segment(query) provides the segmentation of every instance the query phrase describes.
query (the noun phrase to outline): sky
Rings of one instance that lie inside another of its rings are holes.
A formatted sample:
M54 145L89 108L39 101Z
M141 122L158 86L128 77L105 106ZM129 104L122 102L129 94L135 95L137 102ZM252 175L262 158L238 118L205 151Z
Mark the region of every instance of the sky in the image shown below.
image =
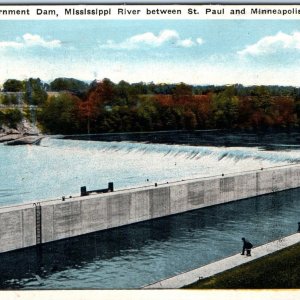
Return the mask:
M210 84L218 85L240 83L246 85L272 84L300 86L300 20L272 20L181 20L91 20L19 21L0 21L0 83L11 78L22 79L38 77L47 82L59 77L71 77L87 81L108 78L115 82L122 80L133 82L177 83L182 82L201 85Z

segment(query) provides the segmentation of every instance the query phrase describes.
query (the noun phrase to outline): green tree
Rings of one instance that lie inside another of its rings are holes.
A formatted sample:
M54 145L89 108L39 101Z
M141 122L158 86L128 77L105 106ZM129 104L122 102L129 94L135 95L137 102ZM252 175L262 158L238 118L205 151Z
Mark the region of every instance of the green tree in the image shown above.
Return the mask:
M85 93L88 89L89 85L86 82L82 81L72 78L57 78L51 82L50 85L50 90L55 91L68 91L72 92L76 94L80 94Z
M19 92L23 91L23 85L22 81L21 81L14 79L9 79L5 81L3 85L3 91L8 92Z
M231 128L237 125L238 116L239 98L236 96L234 96L234 91L232 87L228 87L222 92L218 94L213 96L213 113L215 126L218 128Z
M18 104L18 99L16 95L14 94L4 94L0 96L0 102L5 105L14 105Z
M77 97L67 93L58 95L57 97L50 97L47 101L42 107L38 115L38 119L40 123L43 127L45 131L50 133L57 134L70 134L79 132L78 117L78 104L81 100Z
M127 82L123 80L116 84L115 89L116 97L120 99L124 99L125 101L126 104L130 96L130 89L131 85Z
M0 125L2 121L2 123L11 128L16 128L18 123L22 121L23 117L22 112L18 109L5 109L1 111L0 118Z
M1 109L0 111L0 128L5 122L5 115L3 111Z
M147 99L141 102L137 109L137 118L138 118L141 129L147 131L156 130L158 126L158 111L157 102L155 102L151 99Z
M46 88L45 84L38 78L36 79L31 78L25 81L24 80L25 94L25 102L30 105L41 105L45 103L47 99L47 95Z
M195 113L190 110L183 112L183 117L184 125L185 129L192 130L196 129L197 125L197 119Z
M179 102L184 103L190 101L192 97L193 93L192 86L188 85L185 84L185 83L181 83L177 85L176 85L173 91L173 97L176 102Z

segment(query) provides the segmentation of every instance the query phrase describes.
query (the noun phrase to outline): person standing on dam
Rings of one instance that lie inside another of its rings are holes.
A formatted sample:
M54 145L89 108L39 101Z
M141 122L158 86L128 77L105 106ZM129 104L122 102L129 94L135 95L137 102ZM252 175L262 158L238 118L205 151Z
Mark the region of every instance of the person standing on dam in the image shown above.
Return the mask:
M251 250L253 246L252 243L247 240L243 237L242 239L243 243L243 247L241 255L244 255L245 253L246 250L246 255L249 256L251 256Z

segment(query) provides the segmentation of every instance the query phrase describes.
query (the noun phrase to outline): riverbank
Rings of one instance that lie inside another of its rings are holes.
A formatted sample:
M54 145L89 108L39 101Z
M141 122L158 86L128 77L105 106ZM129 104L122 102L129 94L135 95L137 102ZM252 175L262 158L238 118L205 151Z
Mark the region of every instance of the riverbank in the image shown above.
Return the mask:
M298 263L300 258L300 233L297 233L271 242L258 247L253 248L251 257L243 256L240 253L204 266L152 284L144 287L146 289L153 289L188 288L279 288L299 288L300 284L300 276L294 275L295 280L289 279L290 273L299 274L300 266ZM261 258L276 252L280 250L284 250L277 253L276 255L261 259ZM286 248L296 244L299 244L290 248ZM281 279L282 275L282 284L280 285ZM243 267L232 269L239 266Z
M16 128L11 128L4 126L0 127L0 143L4 143L7 145L16 145L35 144L39 144L39 143L44 136L42 135L41 134L40 130L25 119L17 125Z
M286 248L273 254L253 262L251 262L236 268L200 281L185 287L189 289L269 289L281 289L285 288L292 289L299 289L300 285L300 266L299 262L300 258L300 244L296 244L296 245Z
M9 133L7 134L0 134L0 143L5 143L5 144L10 146L19 145L36 145L40 143L44 136L36 134L31 135L18 133Z

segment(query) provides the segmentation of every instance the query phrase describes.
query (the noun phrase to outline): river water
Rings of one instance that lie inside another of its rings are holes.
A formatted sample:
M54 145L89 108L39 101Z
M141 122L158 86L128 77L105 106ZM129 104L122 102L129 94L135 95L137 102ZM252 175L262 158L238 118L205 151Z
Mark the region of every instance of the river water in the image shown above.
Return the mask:
M202 209L183 214L100 232L44 245L40 248L30 248L1 255L0 274L0 289L75 289L136 288L197 267L239 252L242 246L241 237L245 236L256 246L295 232L300 218L300 188L231 203ZM79 194L80 186L85 185L90 189L106 187L109 181L113 181L117 189L195 177L216 175L296 163L300 161L300 152L297 147L283 147L272 151L257 147L230 147L171 145L125 142L78 141L47 138L42 141L41 146L24 146L8 147L0 144L1 171L0 176L0 201L2 206L39 199L60 197Z
M256 246L296 232L297 228L297 223L300 219L300 190L296 189L222 205L206 208L178 215L119 228L107 231L102 231L87 235L44 245L40 249L30 248L1 255L0 274L0 289L103 289L138 288L148 284L206 264L213 261L238 253L242 248L241 237L245 236Z
M300 162L300 150L289 148L285 150L267 151L258 147L232 147L198 146L155 144L128 142L107 142L67 140L47 138L42 140L41 146L18 146L10 147L0 144L0 161L1 165L0 180L0 205L11 205L36 200L59 198L63 196L79 195L81 186L87 186L88 191L107 187L108 182L114 182L115 189L119 189L136 186L142 186L198 177L209 176L238 172Z

